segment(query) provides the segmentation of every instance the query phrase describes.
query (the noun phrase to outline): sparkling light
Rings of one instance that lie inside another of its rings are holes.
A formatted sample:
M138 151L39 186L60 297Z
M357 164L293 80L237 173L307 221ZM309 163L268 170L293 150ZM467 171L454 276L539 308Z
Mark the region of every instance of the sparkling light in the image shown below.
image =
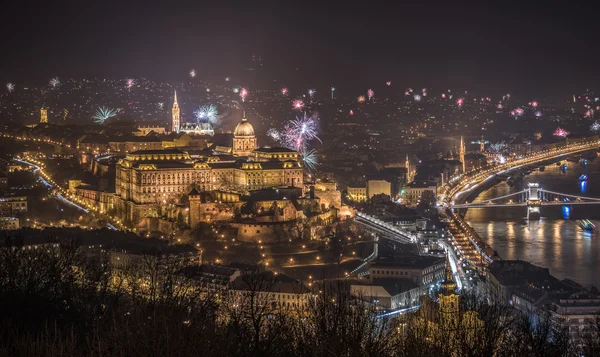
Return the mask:
M195 78L196 76L196 71L195 69L191 69L189 73L189 75L191 78Z
M414 100L416 101L420 101L422 99L421 95L417 94L416 93L413 97Z
M357 98L358 103L364 103L366 99L365 100L365 96L362 96L362 95Z
M370 101L374 95L374 91L371 89L370 88L367 92L368 98Z
M286 88L282 88L281 91L282 95L287 95L288 93L288 89Z
M386 84L387 86L391 86L392 81L391 83L391 81L387 81Z
M457 102L456 102L459 107L463 107L462 106L464 102L464 99L462 98L457 99Z
M135 79L129 79L131 78L127 79L126 80L126 86L129 90L130 89L134 86L136 82Z
M600 130L600 123L597 121L596 121L590 126L590 130L593 132L599 132Z
M15 85L12 83L8 83L7 82L6 87L9 93L12 93L15 89Z
M240 88L235 87L237 88L233 88L233 92L237 94L237 92L238 94L240 90L238 89Z

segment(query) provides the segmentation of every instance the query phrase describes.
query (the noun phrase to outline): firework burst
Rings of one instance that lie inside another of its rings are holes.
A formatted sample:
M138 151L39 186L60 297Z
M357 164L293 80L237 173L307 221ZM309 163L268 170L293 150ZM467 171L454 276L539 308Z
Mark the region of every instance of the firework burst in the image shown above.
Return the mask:
M293 108L294 109L298 110L302 110L304 107L304 102L302 100L298 99L296 100L294 100L292 104Z
M416 101L421 101L422 97L422 96L418 94L414 94L413 99Z
M370 100L372 99L374 95L374 91L371 89L370 88L367 92L368 98Z
M310 171L315 171L319 165L318 158L318 154L316 150L312 149L308 149L304 148L304 149L300 151L300 154L305 167Z
M128 78L130 79L126 79L126 87L130 90L136 83L135 79Z
M570 133L564 129L560 127L558 127L553 134L554 136L563 138L567 137Z
M233 92L237 94L238 94L240 90L238 89L240 88L233 88Z
M596 133L600 132L600 123L597 121L596 121L590 126L590 130L595 133Z
M501 154L507 147L506 143L504 141L500 141L502 142L492 143L488 146L488 151L495 154Z
M15 89L15 85L12 83L8 83L7 82L6 87L9 93L12 93Z
M462 107L464 103L464 99L462 98L458 98L456 102L459 107Z
M276 129L274 128L270 128L267 132L267 136L271 138L273 140L277 142L281 142L281 136L280 132Z
M198 123L199 122L208 122L213 123L216 121L218 113L215 105L209 104L210 105L205 105L200 107L196 110L193 113Z
M358 103L364 103L366 100L365 96L362 96L362 95L357 98Z
M281 131L273 128L268 130L267 135L282 146L299 152L306 168L313 171L318 165L317 151L308 147L309 143L314 140L322 141L318 136L317 123L305 113L304 115L288 122Z
M49 81L49 85L54 89L58 87L61 83L58 77L54 77Z
M196 70L195 69L191 69L189 73L189 75L191 78L195 78L197 73L196 74Z
M107 120L112 117L116 116L117 111L115 109L111 109L103 106L102 107L98 107L98 108L94 116L92 117L97 124L102 124Z
M391 81L387 81L386 84L387 86L391 86L392 81L391 83Z
M282 88L281 91L282 95L284 95L284 96L288 94L288 88Z
M248 95L248 90L246 88L242 88L239 93L240 96L242 100L242 102L245 102L245 99Z

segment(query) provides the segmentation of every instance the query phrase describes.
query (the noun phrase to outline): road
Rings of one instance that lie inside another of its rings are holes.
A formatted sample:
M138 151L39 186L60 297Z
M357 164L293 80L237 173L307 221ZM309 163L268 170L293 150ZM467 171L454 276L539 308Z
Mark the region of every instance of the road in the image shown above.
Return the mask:
M64 203L72 206L78 209L87 214L95 215L87 209L68 199L64 197L65 191L50 178L48 174L44 172L42 168L36 163L21 159L13 159L16 161L24 164L29 165L35 168L34 173L38 175L44 185L57 191L55 197L59 200ZM113 230L119 230L112 224L107 222L106 225L109 228Z

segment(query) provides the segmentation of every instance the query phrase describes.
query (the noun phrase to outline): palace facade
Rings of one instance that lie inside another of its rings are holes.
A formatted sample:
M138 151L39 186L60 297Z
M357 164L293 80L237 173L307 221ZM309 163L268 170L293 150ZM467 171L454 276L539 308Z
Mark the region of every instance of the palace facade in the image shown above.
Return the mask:
M234 131L232 146L233 155L220 155L214 150L207 150L206 155L192 159L188 152L177 149L149 150L140 150L129 153L117 163L115 187L116 191L115 206L118 216L135 223L145 217L158 217L161 204L176 204L195 187L199 192L221 190L233 192L244 192L266 188L283 187L303 187L303 167L298 152L284 148L257 148L253 127L244 116Z

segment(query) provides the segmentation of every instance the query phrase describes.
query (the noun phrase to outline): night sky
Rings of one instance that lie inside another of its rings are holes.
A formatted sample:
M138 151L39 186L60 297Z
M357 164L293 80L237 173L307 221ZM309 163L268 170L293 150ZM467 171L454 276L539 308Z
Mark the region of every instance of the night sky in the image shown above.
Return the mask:
M244 68L250 67L252 54L260 55L263 63L256 86L335 86L339 89L359 90L380 85L389 80L400 87L461 88L495 94L508 92L532 96L551 94L568 94L596 88L600 75L600 26L592 6L575 5L570 1L569 7L547 8L531 5L515 5L501 2L464 6L450 3L416 2L383 6L369 0L343 8L300 1L287 4L256 5L251 2L212 2L207 6L199 2L165 1L159 7L121 2L90 6L81 2L72 4L33 6L24 2L13 3L1 14L3 27L1 37L3 54L0 58L0 81L26 85L46 83L50 77L99 78L144 77L157 80L184 81L190 68L196 68L199 77L214 79L229 76L242 79Z

